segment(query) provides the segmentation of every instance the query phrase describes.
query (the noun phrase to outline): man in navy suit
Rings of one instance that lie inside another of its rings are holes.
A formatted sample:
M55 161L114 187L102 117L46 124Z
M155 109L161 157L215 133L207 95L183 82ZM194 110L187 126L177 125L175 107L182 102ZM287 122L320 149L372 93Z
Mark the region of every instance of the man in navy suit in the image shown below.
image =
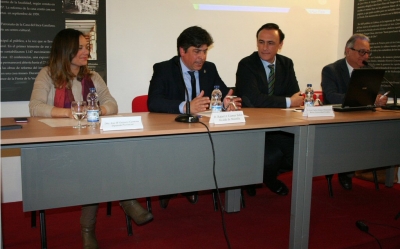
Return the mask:
M350 81L350 77L353 70L364 67L364 61L368 60L371 54L370 45L370 39L366 36L362 34L353 34L346 43L344 52L345 58L340 59L335 62L325 66L322 70L322 78L321 85L324 97L324 104L341 104L343 101ZM352 189L352 176L354 172L346 172L344 173L339 173L338 176L340 185L345 189L349 190ZM385 105L388 99L387 96L378 95L375 104L379 106Z
M292 60L287 57L277 54L283 45L284 35L279 26L273 23L267 23L260 28L256 34L256 38L258 51L244 58L239 62L236 74L236 94L242 98L243 107L256 107L279 108L298 107L303 104L303 98L300 94L299 86L295 74ZM294 139L292 134L281 132L266 132L266 138L264 168L264 182L271 191L279 195L287 195L289 190L285 184L276 178L280 172L293 169L293 161ZM247 190L250 195L255 195L255 190L254 186L250 186Z
M232 95L233 91L229 89L221 79L217 71L215 64L206 61L208 47L213 44L213 40L210 34L205 30L197 26L193 26L186 29L180 34L177 40L177 49L178 55L167 61L156 63L153 67L153 75L150 84L148 94L148 107L150 112L175 113L186 113L186 100L190 100L190 113L196 113L205 111L209 108L211 94L215 86L219 86L223 96L223 111L227 108L233 108L229 104L229 99L224 97ZM185 195L191 203L197 203L197 193L186 193ZM161 196L160 201L161 207L166 208L169 200L171 196ZM235 98L234 100L237 107L241 107L240 98ZM185 89L187 89L188 95Z

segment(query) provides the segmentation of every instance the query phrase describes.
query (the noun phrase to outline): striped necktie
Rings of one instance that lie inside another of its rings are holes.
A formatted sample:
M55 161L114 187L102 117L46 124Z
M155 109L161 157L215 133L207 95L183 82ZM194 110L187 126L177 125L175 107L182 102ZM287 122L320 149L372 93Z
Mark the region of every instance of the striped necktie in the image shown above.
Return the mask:
M268 65L268 66L270 70L268 78L268 94L269 96L273 95L275 79L274 64L272 64Z

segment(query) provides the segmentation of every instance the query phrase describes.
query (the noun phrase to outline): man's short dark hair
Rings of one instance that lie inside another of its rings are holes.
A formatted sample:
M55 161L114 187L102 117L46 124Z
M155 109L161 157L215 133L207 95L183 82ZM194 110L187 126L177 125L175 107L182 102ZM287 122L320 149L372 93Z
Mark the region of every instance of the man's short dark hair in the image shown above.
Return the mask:
M277 24L273 23L268 23L264 24L261 28L260 27L256 34L257 39L258 37L258 35L260 31L264 29L267 30L277 30L279 34L280 42L280 43L284 40L285 36L284 34Z
M180 56L179 49L180 47L184 48L185 53L189 47L193 46L197 48L205 44L209 46L213 44L213 40L210 34L205 30L200 27L196 26L193 26L186 29L181 33L177 39L177 48L178 56Z

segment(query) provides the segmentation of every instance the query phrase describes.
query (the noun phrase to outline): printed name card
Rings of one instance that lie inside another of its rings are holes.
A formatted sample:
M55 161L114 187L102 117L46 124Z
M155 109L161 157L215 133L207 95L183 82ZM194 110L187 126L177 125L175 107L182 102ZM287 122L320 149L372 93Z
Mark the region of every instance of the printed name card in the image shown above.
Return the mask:
M242 123L245 123L245 118L243 112L244 111L233 111L231 112L217 112L211 113L211 117L209 123L220 124Z
M305 107L303 114L303 116L312 117L333 117L335 116L334 113L332 106L331 105L329 106L317 106L311 107L309 106Z
M130 116L128 117L107 117L101 118L101 125L100 129L103 129L103 131L127 130L132 129L143 129L143 125L141 120L141 116Z

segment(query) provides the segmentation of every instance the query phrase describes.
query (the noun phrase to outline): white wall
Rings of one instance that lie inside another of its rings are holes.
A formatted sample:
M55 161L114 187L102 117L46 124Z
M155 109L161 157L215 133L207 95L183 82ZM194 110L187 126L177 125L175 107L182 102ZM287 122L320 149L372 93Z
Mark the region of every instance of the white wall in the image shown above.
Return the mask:
M118 102L120 113L126 113L131 111L131 101L134 96L146 94L152 73L152 65L157 62L169 59L176 54L176 39L182 30L193 25L198 25L209 31L213 37L215 42L208 55L208 60L215 63L222 78L228 86L234 86L236 67L239 60L256 50L256 40L255 33L262 24L269 22L276 22L287 36L281 53L293 59L296 73L301 89L308 83L312 83L316 90L320 89L320 74L323 66L343 57L343 50L345 42L352 34L354 0L295 0L277 1L276 5L291 7L291 12L288 14L276 13L195 11L190 0L170 0L166 1L154 0L139 1L115 0L107 0L107 82L111 92ZM3 202L14 201L21 199L20 178L20 163L18 158L2 159L3 173ZM1 102L1 117L29 116L28 102ZM305 8L331 8L331 15L312 15L305 13ZM263 3L267 1L245 1L246 4ZM5 170L10 177L11 181L5 181Z

